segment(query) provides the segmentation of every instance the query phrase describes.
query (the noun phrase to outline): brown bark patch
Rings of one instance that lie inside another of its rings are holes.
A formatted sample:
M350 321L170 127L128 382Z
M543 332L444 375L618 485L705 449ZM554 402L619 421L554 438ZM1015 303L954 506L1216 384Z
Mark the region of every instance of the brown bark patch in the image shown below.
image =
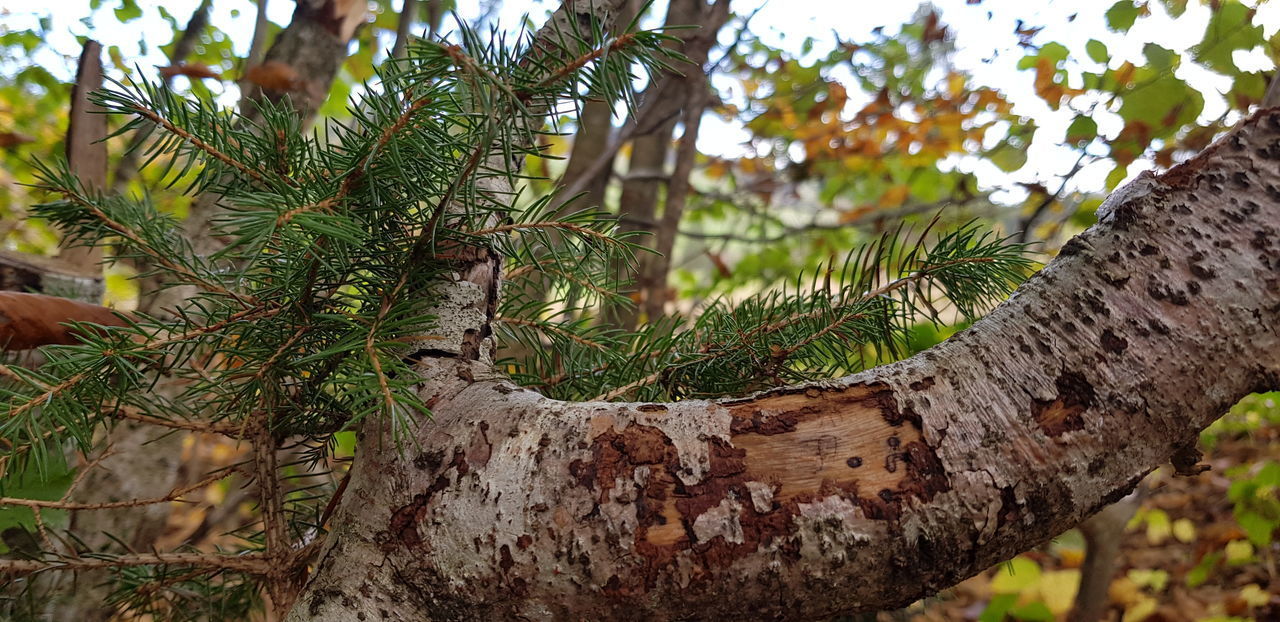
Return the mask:
M1037 424L1044 433L1051 437L1058 437L1069 431L1081 430L1084 426L1083 412L1093 404L1095 398L1093 386L1081 374L1074 372L1065 372L1056 379L1057 395L1053 400L1033 400L1032 413Z
M726 567L768 545L780 545L784 559L798 560L798 542L793 538L801 505L837 495L859 506L868 518L895 522L903 513L903 504L912 499L928 501L951 486L942 462L922 438L916 417L898 410L893 390L883 383L840 390L808 389L783 392L730 405L732 441L710 438L706 476L694 485L679 479L680 455L669 438L658 428L633 423L621 431L603 430L593 438L590 459L574 461L569 468L576 482L592 489L597 503L635 503L637 522L635 550L646 563L643 572L607 584L606 592L620 596L649 590L682 557L693 562L694 576ZM635 489L615 490L616 486L634 482Z
M1104 329L1100 336L1101 345L1105 351L1114 354L1119 354L1125 351L1128 346L1128 341L1123 337L1118 335L1110 329Z
M435 494L449 487L451 483L445 473L451 468L456 472L458 480L471 470L464 453L459 448L450 463L439 473L434 481L423 492L414 495L411 502L393 510L387 527L391 538L387 545L400 545L411 549L423 546L423 541L417 527L428 513L431 500ZM441 455L420 454L415 461L415 466L420 469L434 468L440 464Z

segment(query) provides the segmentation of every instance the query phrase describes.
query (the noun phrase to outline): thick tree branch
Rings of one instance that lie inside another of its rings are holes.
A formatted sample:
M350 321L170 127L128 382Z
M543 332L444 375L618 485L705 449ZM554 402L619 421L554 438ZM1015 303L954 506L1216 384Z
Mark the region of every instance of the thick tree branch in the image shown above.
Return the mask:
M1280 388L1280 199L1273 190L1280 176L1280 110L1261 113L1198 157L1158 177L1148 193L1131 193L1102 222L1065 245L1059 257L986 318L941 345L908 360L833 381L782 389L742 399L655 404L561 403L511 385L474 362L466 373L431 376L434 420L421 424L408 457L393 447L376 421L367 423L346 494L308 590L293 613L295 619L337 620L390 607L404 615L437 619L720 619L731 617L805 619L896 607L955 583L1065 530L1131 490L1144 474L1195 442L1197 433L1245 393Z

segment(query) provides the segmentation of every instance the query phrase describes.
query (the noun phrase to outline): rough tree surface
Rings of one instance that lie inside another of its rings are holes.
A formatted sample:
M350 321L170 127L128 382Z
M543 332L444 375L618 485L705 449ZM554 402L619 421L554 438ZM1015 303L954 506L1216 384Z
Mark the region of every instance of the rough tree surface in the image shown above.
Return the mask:
M653 619L804 619L899 606L946 587L1046 540L1128 493L1146 473L1171 458L1179 469L1194 469L1196 434L1243 395L1280 386L1280 110L1264 111L1201 154L1119 200L1104 221L1070 242L1055 260L989 316L946 342L910 359L830 382L786 388L742 399L661 404L561 403L513 385L487 365L497 259L482 251L442 292L441 332L455 348L422 352L423 392L435 415L402 450L373 422L362 431L351 481L311 580L290 616L292 620Z

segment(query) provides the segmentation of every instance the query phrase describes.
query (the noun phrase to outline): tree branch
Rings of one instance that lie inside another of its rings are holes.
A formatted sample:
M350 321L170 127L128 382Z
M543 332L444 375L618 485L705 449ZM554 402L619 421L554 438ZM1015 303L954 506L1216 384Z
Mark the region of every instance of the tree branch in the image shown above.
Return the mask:
M1197 157L1156 178L1148 193L1130 192L1103 221L1065 245L1058 257L999 308L945 343L910 359L833 381L788 387L740 399L653 404L567 403L550 400L486 375L482 365L432 381L433 421L423 422L411 442L425 449L421 460L406 459L385 439L386 424L369 423L353 467L349 490L331 522L345 562L369 558L376 563L323 563L290 619L336 620L401 599L419 606L447 601L476 618L595 619L620 610L644 619L756 617L799 620L898 606L950 585L1048 539L1128 493L1144 474L1196 439L1196 434L1244 394L1280 387L1280 287L1275 271L1280 262L1280 200L1269 189L1280 176L1280 110L1260 113ZM502 525L482 538L458 525ZM325 598L335 591L351 597L351 604Z

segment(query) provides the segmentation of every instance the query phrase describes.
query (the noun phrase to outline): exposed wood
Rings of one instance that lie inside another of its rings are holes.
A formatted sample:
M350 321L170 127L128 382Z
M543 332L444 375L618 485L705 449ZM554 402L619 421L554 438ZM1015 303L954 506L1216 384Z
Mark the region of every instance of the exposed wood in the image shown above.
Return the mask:
M24 350L46 345L57 344L68 345L79 343L75 330L65 324L72 321L98 324L106 326L123 326L127 323L109 309L100 306L54 296L10 291L0 291L0 349L7 351Z

